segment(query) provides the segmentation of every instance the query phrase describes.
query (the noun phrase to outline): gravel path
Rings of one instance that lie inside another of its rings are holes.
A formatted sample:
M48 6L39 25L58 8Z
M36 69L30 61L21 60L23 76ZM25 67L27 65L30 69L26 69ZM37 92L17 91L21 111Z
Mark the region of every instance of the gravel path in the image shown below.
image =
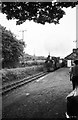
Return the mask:
M69 79L69 69L67 68L62 68L54 72L52 72L45 76L22 87L12 92L7 94L8 95L3 96L3 118L65 118L66 106L66 96L72 91L72 87L71 83Z

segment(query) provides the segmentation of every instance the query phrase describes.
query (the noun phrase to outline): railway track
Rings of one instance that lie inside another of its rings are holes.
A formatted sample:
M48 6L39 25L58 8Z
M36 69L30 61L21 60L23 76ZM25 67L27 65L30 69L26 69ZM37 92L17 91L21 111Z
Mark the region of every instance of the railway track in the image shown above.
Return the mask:
M24 85L37 79L47 74L47 72L41 72L37 74L23 79L19 81L13 83L6 86L2 87L2 89L0 89L0 94L4 95L5 94L8 92L9 92L15 89Z

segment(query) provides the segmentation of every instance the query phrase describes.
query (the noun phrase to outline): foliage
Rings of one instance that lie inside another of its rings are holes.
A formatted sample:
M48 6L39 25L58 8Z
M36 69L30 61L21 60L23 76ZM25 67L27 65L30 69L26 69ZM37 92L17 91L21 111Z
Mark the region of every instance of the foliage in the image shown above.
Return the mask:
M43 71L43 66L41 65L37 66L25 67L19 68L5 69L0 70L0 74L2 74L2 80L3 84L6 82L13 82L11 81L15 82L13 81L18 81L25 78L38 73Z
M24 44L25 43L21 41L16 39L11 32L11 31L6 30L5 28L1 26L2 32L2 58L3 58L2 62L2 66L3 68L6 67L16 67L16 65L19 61L19 57L23 55Z
M12 19L17 19L16 25L17 24L21 24L27 20L32 20L37 23L45 24L45 22L58 24L60 19L64 16L62 15L65 15L65 11L61 8L66 7L66 8L68 7L72 7L72 8L76 6L78 3L78 2L3 2L2 5L2 13L4 13L8 16L7 17L8 20L14 18Z

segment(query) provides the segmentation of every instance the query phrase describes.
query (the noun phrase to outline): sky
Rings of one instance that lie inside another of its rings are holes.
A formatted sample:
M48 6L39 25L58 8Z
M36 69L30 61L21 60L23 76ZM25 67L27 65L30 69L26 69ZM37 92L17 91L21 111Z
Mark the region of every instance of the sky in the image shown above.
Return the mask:
M64 8L64 9L66 13L60 21L60 24L55 25L54 23L50 23L52 24L47 23L44 25L36 23L32 21L28 21L28 20L22 24L20 25L16 25L16 20L8 20L6 19L6 15L1 13L0 14L0 24L5 27L9 30L10 30L16 35L18 39L22 39L22 32L20 31L25 30L27 30L24 33L24 39L26 46L24 50L26 54L27 53L31 55L42 56L48 56L49 52L51 56L54 56L63 58L70 54L72 52L73 48L76 48L76 43L72 41L75 41L76 39L76 8Z

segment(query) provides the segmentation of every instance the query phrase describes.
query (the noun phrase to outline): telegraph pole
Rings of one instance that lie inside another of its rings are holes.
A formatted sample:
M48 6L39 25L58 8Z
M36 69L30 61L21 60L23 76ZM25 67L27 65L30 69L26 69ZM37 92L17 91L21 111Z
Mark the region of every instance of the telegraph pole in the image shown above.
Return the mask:
M76 43L76 45L75 45L77 49L77 40L74 40L76 41L72 41Z
M76 40L76 50L78 47L78 40Z
M28 30L22 30L18 32L22 32L22 41L24 41L24 32Z

